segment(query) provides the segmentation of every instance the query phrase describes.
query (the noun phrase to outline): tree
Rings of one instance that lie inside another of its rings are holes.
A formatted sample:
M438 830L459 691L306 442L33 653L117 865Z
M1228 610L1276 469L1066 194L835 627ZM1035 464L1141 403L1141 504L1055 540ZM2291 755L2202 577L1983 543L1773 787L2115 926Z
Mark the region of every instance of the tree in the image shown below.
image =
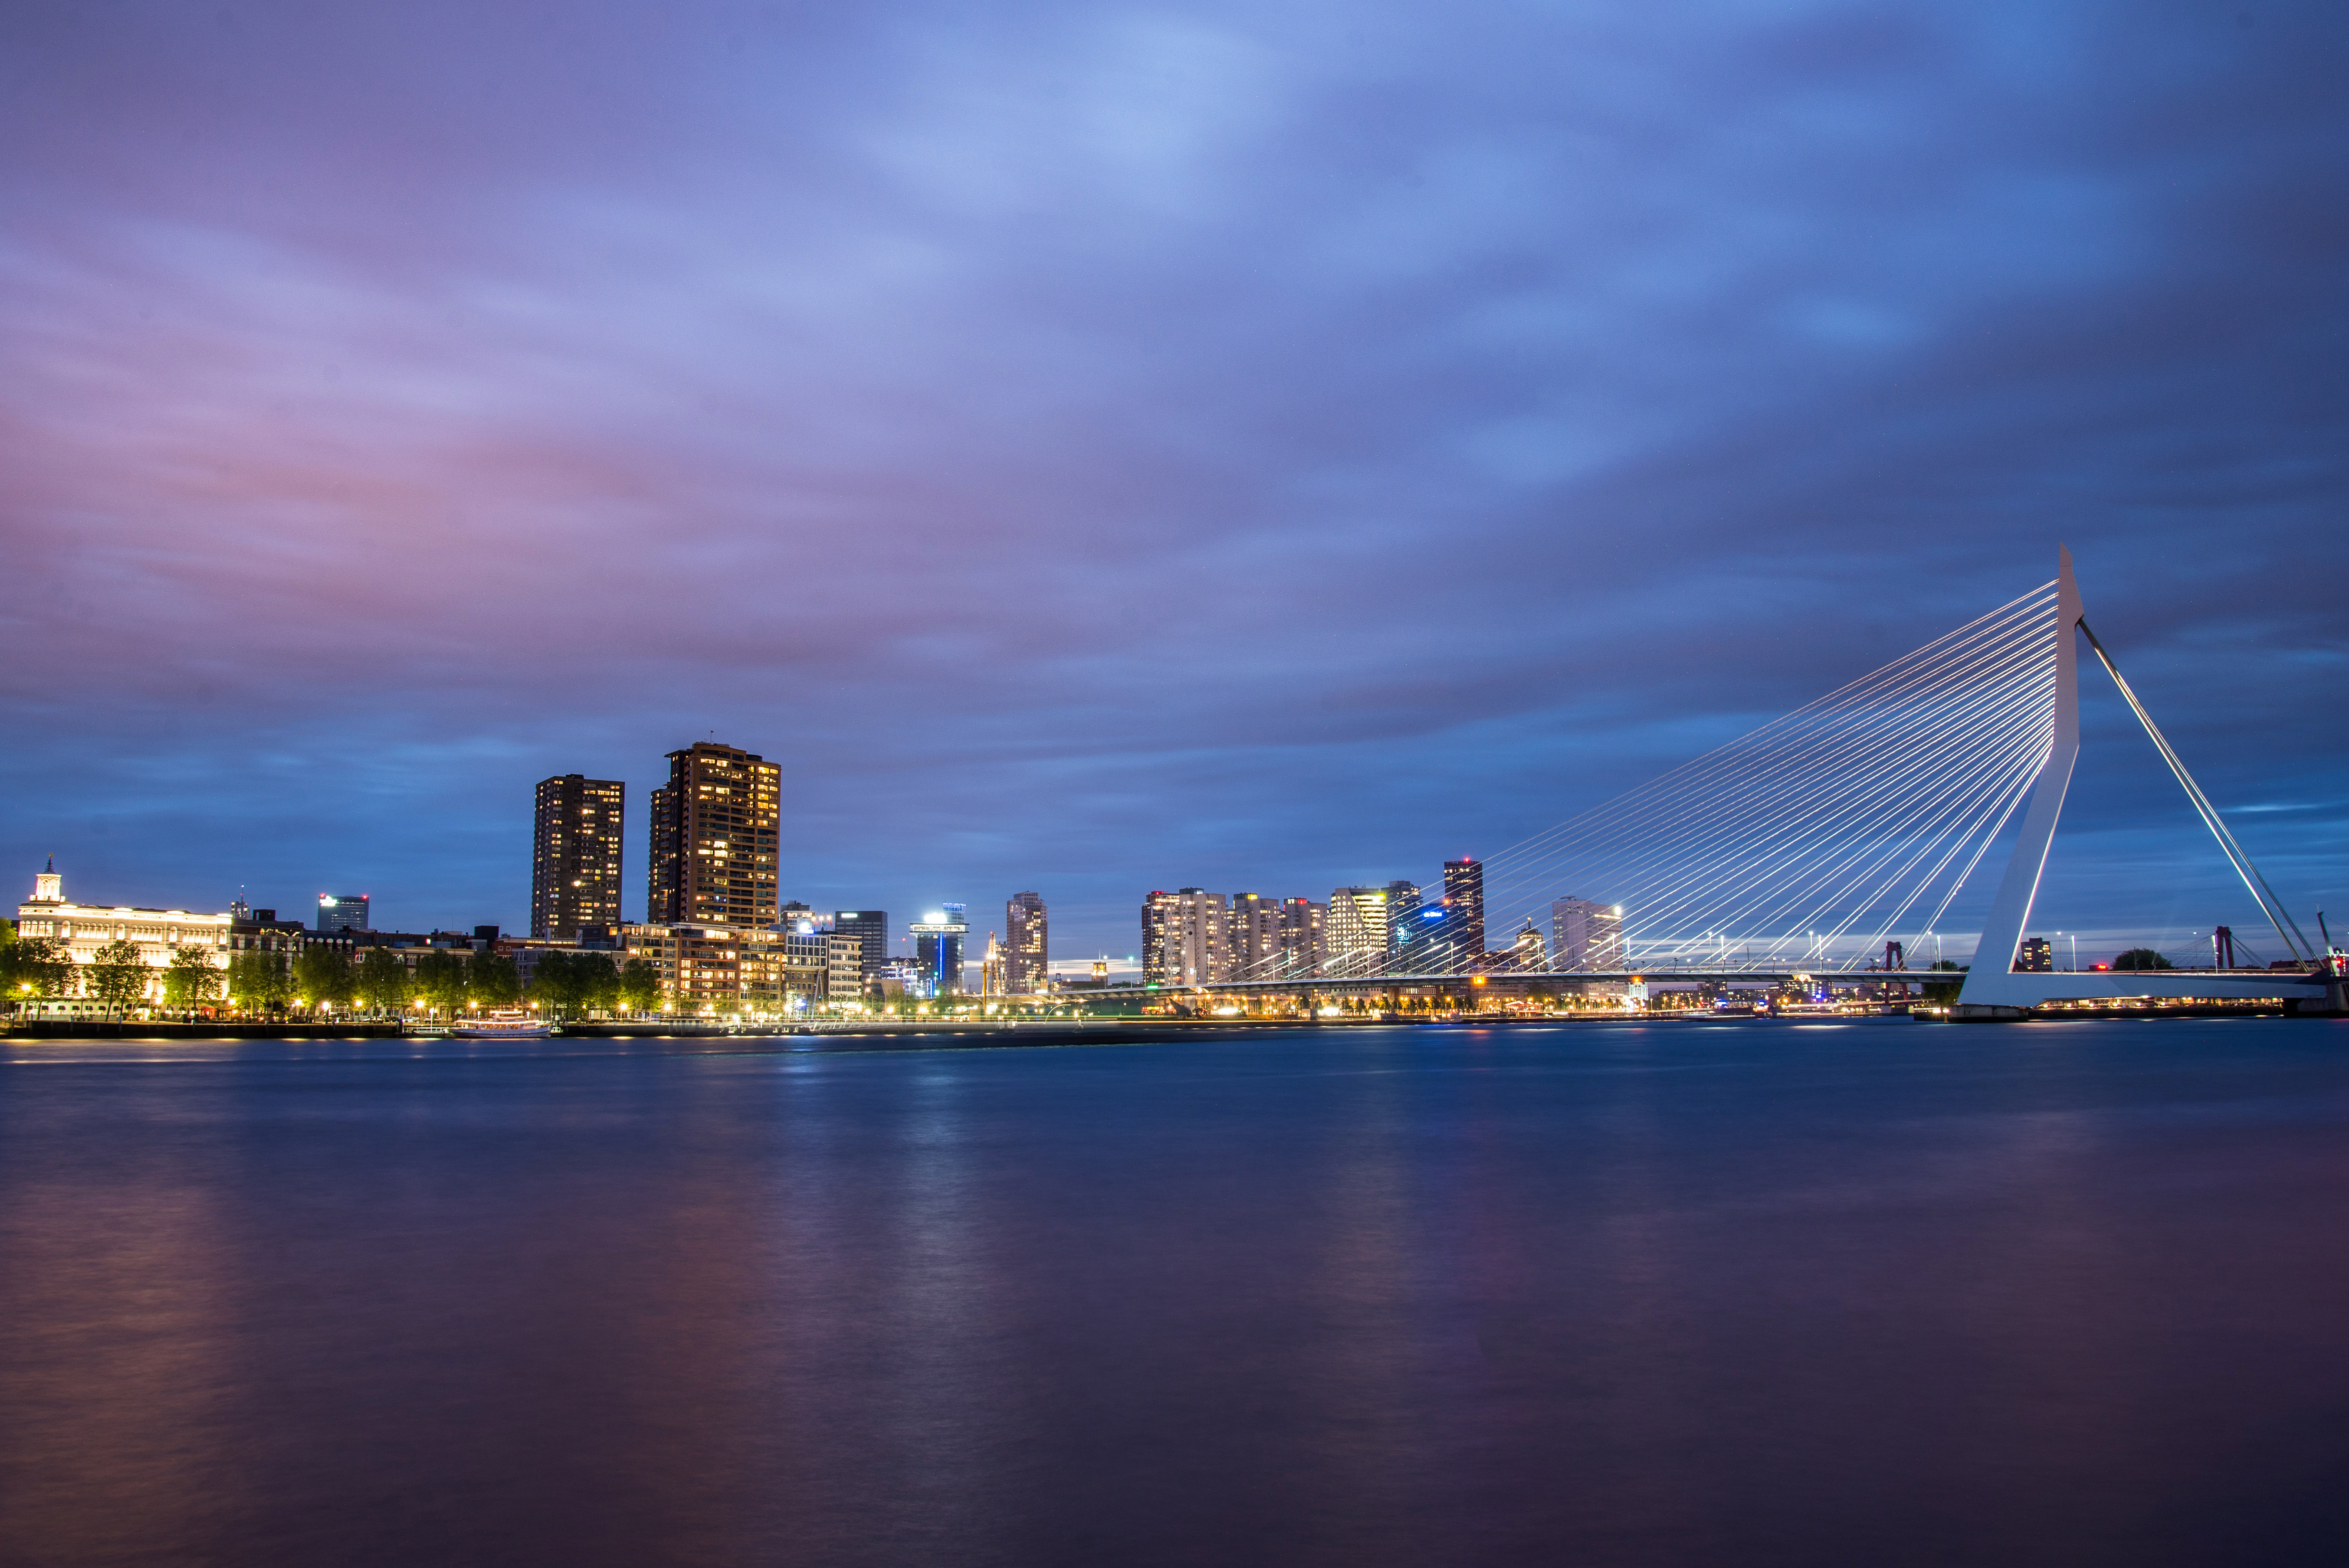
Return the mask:
M2149 948L2139 947L2125 951L2116 957L2113 966L2116 970L2128 971L2164 970L2173 969L2175 965L2160 953Z
M512 957L485 950L471 960L469 985L471 999L481 1007L510 1007L521 999L522 986L516 965Z
M552 1017L571 1017L585 1005L586 977L579 969L579 956L561 950L550 949L540 952L534 966L530 987L531 995Z
M61 944L52 938L18 938L0 945L0 995L9 1001L20 1004L34 997L53 997L64 995L70 986L73 966Z
M405 1007L412 995L413 980L408 966L388 948L369 948L357 968L355 978L357 995L370 1009L378 1012L396 1012Z
M274 1014L282 1012L294 995L294 982L285 954L271 950L258 950L243 953L232 960L230 978L232 995L246 1011Z
M582 1006L592 1011L609 1011L618 1005L621 993L620 973L612 957L604 952L576 954L572 963L576 975Z
M467 961L444 949L420 954L415 971L416 990L427 1006L441 1016L453 1017L463 1006L467 987Z
M619 992L623 1004L629 1011L640 1013L653 1011L658 1006L662 995L657 967L646 959L636 958L628 961L619 973Z
M1961 981L1957 984L1929 984L1922 988L1922 995L1928 1002L1954 1003L1962 990ZM1927 967L1931 971L1956 974L1964 972L1968 966L1961 965L1953 961L1944 959L1936 961Z
M121 1012L145 999L152 973L135 944L119 937L96 949L86 979L87 995L107 1008Z
M305 946L295 959L291 984L295 993L312 1004L336 1009L347 1008L356 997L356 977L353 966L347 956L330 946Z
M218 1000L222 994L223 977L221 969L213 964L211 952L207 946L191 944L174 947L163 977L165 1003L171 1007L191 1008Z

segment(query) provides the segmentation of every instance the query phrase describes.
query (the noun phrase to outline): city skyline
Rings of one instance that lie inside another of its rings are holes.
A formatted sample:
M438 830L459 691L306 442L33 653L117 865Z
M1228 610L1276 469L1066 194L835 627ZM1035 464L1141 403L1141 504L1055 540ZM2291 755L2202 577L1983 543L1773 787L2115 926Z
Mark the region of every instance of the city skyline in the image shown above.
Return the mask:
M782 896L905 910L1040 887L1070 951L1128 949L1134 896L1154 886L1325 890L1506 848L2029 588L2060 539L2094 587L2100 631L2292 903L2349 908L2348 739L2316 719L2343 685L2343 237L2323 224L2349 162L2332 75L2341 18L1934 6L1795 17L1726 9L1698 28L1560 14L1493 26L1380 12L1367 24L1203 14L1164 28L1044 8L965 29L683 16L647 37L626 13L580 6L560 48L492 18L364 18L260 6L116 26L62 12L5 36L36 68L5 102L0 351L10 638L0 861L69 855L83 885L172 903L300 905L322 888L366 887L407 923L527 923L528 789L574 770L650 799L662 753L711 730L789 769L793 831L778 848ZM2089 747L2047 886L2051 924L2180 930L2254 920L2116 700L2085 694Z

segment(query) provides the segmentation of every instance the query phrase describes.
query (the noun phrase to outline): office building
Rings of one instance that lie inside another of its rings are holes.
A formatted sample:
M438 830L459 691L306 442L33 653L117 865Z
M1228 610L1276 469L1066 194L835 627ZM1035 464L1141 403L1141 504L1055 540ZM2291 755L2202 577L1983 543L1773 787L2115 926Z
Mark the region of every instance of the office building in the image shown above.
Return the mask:
M890 931L888 913L879 910L837 911L833 918L833 930L835 934L854 937L859 944L863 978L868 981L876 976L890 959Z
M1606 905L1572 896L1552 902L1551 968L1556 972L1620 971L1625 965L1626 954L1620 906Z
M1040 995L1048 989L1049 967L1049 923L1047 907L1038 892L1027 892L1014 893L1006 904L1006 938L1002 951L1004 994L1020 995Z
M826 997L835 1006L861 1003L869 974L864 963L863 937L854 933L843 933L836 928L826 935Z
M669 753L670 781L652 793L647 922L653 923L771 925L777 918L780 767L753 754L710 741Z
M540 939L573 941L583 924L608 931L620 924L625 784L619 780L589 779L576 773L543 779L535 789L531 934Z
M965 904L947 903L924 921L911 923L909 930L915 949L916 966L926 995L941 998L962 992L962 950L968 929Z
M1541 972L1547 968L1547 952L1543 937L1529 917L1516 935L1510 950L1509 967L1515 971L1527 973Z
M1451 943L1454 970L1465 970L1481 965L1486 949L1482 863L1469 856L1444 862L1444 903L1447 910L1446 934Z
M2049 973L2053 971L2053 953L2051 941L2044 937L2030 937L2020 944L2013 966L2014 973Z
M318 896L316 930L322 933L371 930L368 895L335 895L321 892Z
M1004 950L994 932L990 931L979 969L979 995L989 998L1006 995L1006 965Z
M1398 879L1386 883L1388 931L1386 965L1391 972L1392 963L1403 944L1415 929L1414 921L1423 904L1423 892L1420 886L1403 879Z
M1392 895L1389 888L1356 886L1336 888L1328 905L1325 974L1337 978L1363 977L1385 973L1391 930L1389 903Z
M1443 902L1401 912L1392 929L1388 973L1397 975L1432 975L1457 973L1461 968L1451 908Z

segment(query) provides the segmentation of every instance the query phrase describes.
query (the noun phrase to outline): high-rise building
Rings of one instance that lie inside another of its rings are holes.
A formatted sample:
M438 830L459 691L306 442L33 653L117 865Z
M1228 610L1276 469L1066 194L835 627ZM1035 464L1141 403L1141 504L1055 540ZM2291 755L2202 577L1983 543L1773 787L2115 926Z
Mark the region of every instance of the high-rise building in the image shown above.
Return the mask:
M316 929L321 933L370 930L369 895L337 895L319 893Z
M1285 900L1280 903L1281 936L1281 961L1278 978L1310 978L1321 975L1326 956L1326 933L1328 906L1301 897Z
M1172 984L1170 934L1174 926L1177 894L1155 889L1148 894L1141 909L1141 966L1145 985L1163 985Z
M1447 911L1448 936L1454 945L1454 972L1474 968L1482 963L1485 949L1483 863L1464 855L1461 860L1444 862L1444 902Z
M572 941L583 924L613 929L621 923L622 854L625 784L619 780L590 779L575 773L545 779L537 784L534 820L531 934L533 938Z
M1391 929L1389 888L1358 886L1335 888L1328 907L1324 973L1331 977L1349 978L1375 975L1385 972Z
M652 792L647 921L654 923L725 923L766 927L776 921L778 906L778 833L781 768L753 754L709 741L668 754L670 782Z
M1276 979L1281 976L1283 950L1281 908L1278 902L1253 892L1242 892L1231 897L1226 923L1226 977L1237 982Z
M1228 978L1228 913L1224 897L1195 887L1177 890L1171 910L1165 946L1170 985L1196 985L1221 983Z
M962 945L969 929L966 916L967 905L947 903L926 920L911 923L908 931L914 941L916 963L928 995L936 998L961 993L963 986Z
M1568 896L1552 902L1551 969L1556 972L1616 971L1624 968L1625 957L1621 907Z
M1510 951L1510 968L1519 972L1539 972L1547 969L1547 954L1544 939L1532 920L1528 919L1514 938Z
M1047 907L1037 892L1016 892L1007 903L1003 977L1007 994L1021 995L1038 995L1046 991L1049 974L1049 933Z
M999 997L1006 995L1006 963L1004 952L994 932L990 931L980 966L980 995L984 997Z
M1395 960L1403 945L1416 929L1415 919L1423 904L1423 891L1419 886L1402 878L1386 883L1388 928L1385 965L1386 972L1394 972Z
M833 930L837 934L854 936L859 944L863 979L871 981L890 960L890 931L887 912L876 910L835 912Z

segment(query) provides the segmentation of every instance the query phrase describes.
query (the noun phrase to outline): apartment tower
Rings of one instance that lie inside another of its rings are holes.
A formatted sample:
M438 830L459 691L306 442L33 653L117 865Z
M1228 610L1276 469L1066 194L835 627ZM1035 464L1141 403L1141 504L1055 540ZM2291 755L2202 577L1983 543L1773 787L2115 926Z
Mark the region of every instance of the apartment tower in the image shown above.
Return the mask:
M652 793L647 921L656 923L771 925L778 918L778 838L781 767L734 748L704 741L668 754L670 781Z
M1003 949L1005 991L1013 995L1037 995L1046 991L1049 974L1048 910L1039 892L1024 892L1013 894L1006 905L1006 939Z
M589 779L576 773L543 779L536 787L530 935L536 939L574 941L582 924L615 929L620 923L625 784L618 780Z

